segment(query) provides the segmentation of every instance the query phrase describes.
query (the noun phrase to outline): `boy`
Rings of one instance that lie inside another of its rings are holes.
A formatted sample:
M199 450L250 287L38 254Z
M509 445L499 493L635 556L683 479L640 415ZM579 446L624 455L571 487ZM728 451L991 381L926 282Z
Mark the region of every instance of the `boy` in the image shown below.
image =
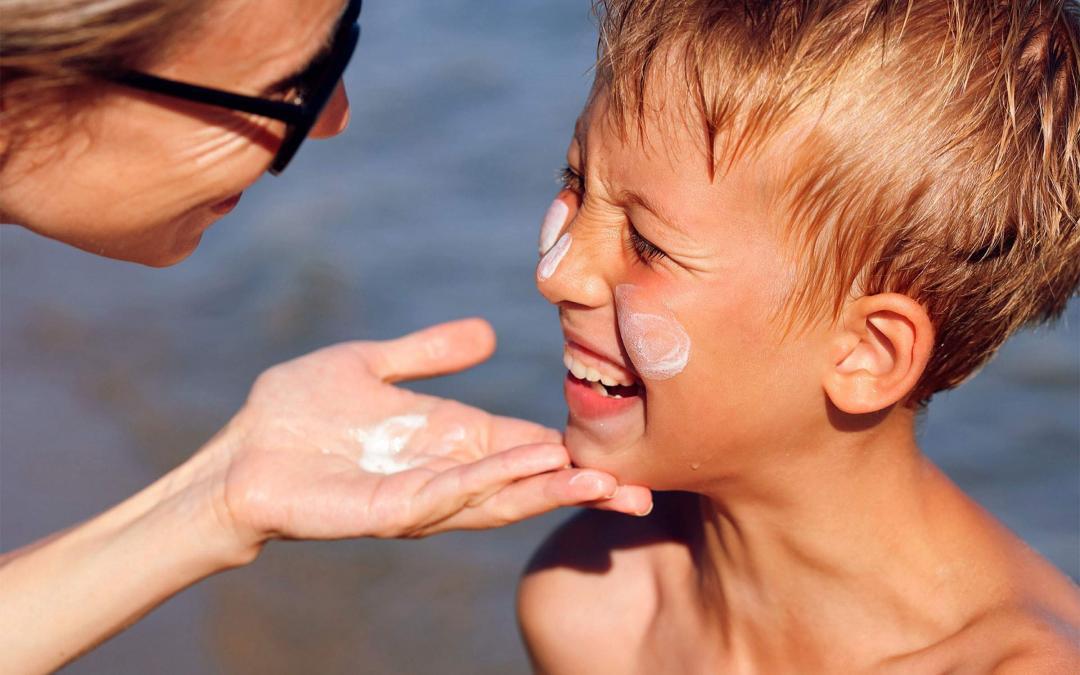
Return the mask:
M537 553L520 587L519 618L534 665L542 672L923 673L1079 673L1080 595L1073 583L970 500L921 454L914 437L915 416L934 393L962 383L1018 328L1058 316L1080 282L1080 190L1077 5L1049 0L774 0L607 0L603 5L597 80L569 147L565 187L548 213L541 236L540 291L557 307L566 338L567 446L576 465L609 471L623 483L670 491L643 520L584 512L559 529Z

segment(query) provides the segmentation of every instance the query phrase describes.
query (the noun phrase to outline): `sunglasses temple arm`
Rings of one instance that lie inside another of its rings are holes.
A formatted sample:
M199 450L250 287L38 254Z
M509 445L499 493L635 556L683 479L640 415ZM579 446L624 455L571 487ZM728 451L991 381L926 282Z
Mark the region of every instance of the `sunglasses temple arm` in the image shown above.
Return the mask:
M235 110L282 121L289 124L295 124L304 118L303 106L297 104L263 99L168 79L133 71L129 71L108 78L116 83L141 90L214 106Z

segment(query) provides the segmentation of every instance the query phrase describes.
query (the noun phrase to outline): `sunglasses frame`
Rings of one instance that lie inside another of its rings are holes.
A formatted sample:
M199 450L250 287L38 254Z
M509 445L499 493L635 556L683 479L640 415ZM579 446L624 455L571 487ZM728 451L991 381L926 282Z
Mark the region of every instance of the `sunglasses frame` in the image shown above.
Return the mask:
M354 53L360 37L359 17L363 0L350 0L343 14L328 52L319 59L312 81L304 89L307 93L297 102L287 102L242 94L161 77L138 71L125 71L111 75L106 79L136 89L180 99L251 114L284 122L287 130L268 171L273 175L281 175L318 120L335 91Z

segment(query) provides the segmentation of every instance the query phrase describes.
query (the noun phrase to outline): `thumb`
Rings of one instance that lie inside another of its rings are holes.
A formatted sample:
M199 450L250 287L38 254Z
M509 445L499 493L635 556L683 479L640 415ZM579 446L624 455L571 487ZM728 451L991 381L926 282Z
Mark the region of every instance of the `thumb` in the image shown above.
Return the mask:
M370 367L379 379L388 382L438 376L466 369L484 361L491 356L495 349L496 340L494 331L488 322L479 318L470 318L440 324L391 340L365 344Z

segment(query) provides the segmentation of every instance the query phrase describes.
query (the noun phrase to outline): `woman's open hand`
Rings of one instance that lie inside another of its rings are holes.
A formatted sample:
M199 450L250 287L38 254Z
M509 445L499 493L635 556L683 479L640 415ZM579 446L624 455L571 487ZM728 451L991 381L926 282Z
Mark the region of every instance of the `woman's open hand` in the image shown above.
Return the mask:
M220 510L242 537L254 543L271 538L417 537L452 529L477 529L501 526L566 505L587 504L637 515L651 509L651 492L641 487L619 487L613 477L600 471L572 468L558 432L526 421L492 415L480 409L392 386L393 382L446 374L470 367L490 357L496 343L491 327L480 319L446 323L391 341L341 343L269 369L257 380L244 407L209 447L223 476L223 488L214 490L224 505Z

